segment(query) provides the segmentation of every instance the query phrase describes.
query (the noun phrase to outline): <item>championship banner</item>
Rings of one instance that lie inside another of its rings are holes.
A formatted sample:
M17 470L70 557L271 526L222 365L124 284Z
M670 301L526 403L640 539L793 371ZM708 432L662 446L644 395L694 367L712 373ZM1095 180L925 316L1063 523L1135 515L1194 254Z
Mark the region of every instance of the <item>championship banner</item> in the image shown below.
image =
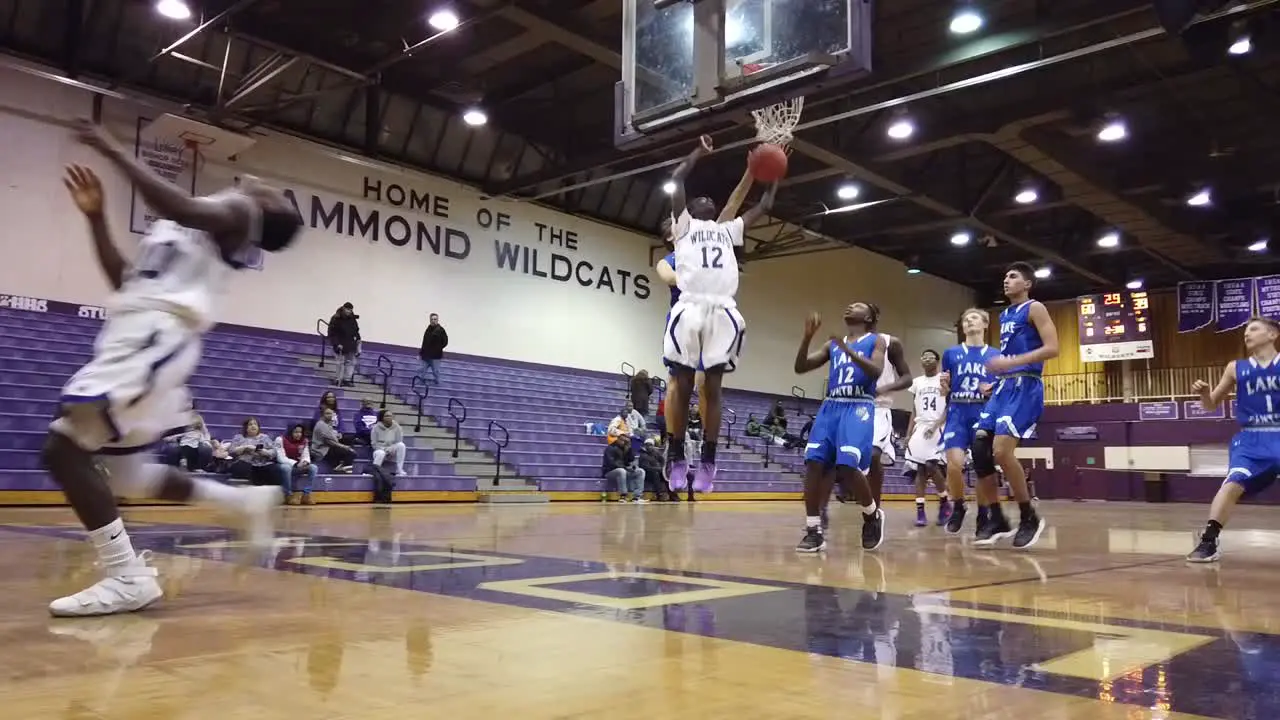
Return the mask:
M1263 317L1280 322L1280 275L1274 275L1257 278L1256 283L1258 314Z
M1255 281L1253 278L1216 281L1216 319L1218 332L1225 332L1238 329L1246 325L1253 314Z
M1215 305L1215 292L1214 283L1210 281L1179 282L1177 289L1178 313L1178 333L1184 333L1196 331L1207 327L1214 321Z

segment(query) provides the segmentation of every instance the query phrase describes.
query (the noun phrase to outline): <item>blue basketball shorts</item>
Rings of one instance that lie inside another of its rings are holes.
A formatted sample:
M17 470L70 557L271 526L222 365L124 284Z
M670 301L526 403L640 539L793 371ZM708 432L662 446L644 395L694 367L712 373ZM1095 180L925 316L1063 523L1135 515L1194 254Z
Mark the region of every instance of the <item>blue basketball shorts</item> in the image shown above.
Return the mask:
M1004 435L1022 439L1031 438L1044 408L1043 385L1040 377L1032 375L1013 375L1000 380L991 397L981 411L975 430L985 430L993 435Z
M1243 488L1246 496L1251 496L1269 487L1277 478L1280 473L1280 428L1276 427L1245 429L1235 435L1229 447L1228 471L1224 482L1240 484Z
M983 402L969 402L967 403L952 403L948 404L943 432L943 443L944 451L957 448L967 450L972 446L974 428L978 421L984 406Z
M811 430L804 457L806 462L818 462L827 467L837 465L856 468L864 473L870 470L874 440L874 403L868 399L856 400L828 399L822 403Z

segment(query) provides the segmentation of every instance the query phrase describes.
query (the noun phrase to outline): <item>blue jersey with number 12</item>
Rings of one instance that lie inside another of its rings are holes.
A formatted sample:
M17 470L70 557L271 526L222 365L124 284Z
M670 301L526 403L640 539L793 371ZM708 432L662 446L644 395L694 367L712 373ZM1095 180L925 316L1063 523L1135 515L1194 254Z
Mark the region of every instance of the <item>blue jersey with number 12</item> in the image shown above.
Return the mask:
M841 399L866 399L871 400L875 398L877 378L871 377L834 342L829 342L829 373L827 397ZM869 332L853 342L845 341L850 350L865 358L870 358L874 351L878 335Z
M995 379L986 368L986 362L1000 355L1000 351L986 345L976 347L962 344L948 349L944 352L941 362L941 369L950 375L950 393L948 397L949 403L978 403L986 401L980 389L981 385L993 383Z

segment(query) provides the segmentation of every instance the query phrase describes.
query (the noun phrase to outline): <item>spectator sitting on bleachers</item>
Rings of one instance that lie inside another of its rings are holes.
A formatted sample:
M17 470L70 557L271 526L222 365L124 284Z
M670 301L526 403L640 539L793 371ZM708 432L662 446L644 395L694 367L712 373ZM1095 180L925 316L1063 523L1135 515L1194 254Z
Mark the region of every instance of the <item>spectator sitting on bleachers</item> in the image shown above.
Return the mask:
M630 436L624 433L617 436L604 450L602 474L606 482L606 488L611 481L618 488L619 502L626 502L629 494L631 500L638 503L646 502L643 498L645 474L638 466L635 454L632 450Z
M166 463L175 467L184 467L193 472L206 470L212 462L214 451L212 438L202 417L196 414L192 423L183 433L173 436L175 441L171 449L167 448L162 457Z
M356 440L365 445L369 445L373 426L379 421L379 412L372 407L370 402L365 400L353 420L354 435Z
M629 411L625 406L610 422L606 433L607 443L612 444L616 442L619 437L626 436L631 436L632 432L630 425L627 419Z
M330 408L324 408L320 418L313 427L311 441L311 454L315 462L324 461L336 472L345 473L352 473L355 456L354 450L343 442L342 438L334 427L337 421L336 413Z
M296 423L278 440L279 460L285 483L282 488L290 505L314 505L312 494L314 484L318 471L317 467L310 459L309 443L305 435L303 423ZM295 492L295 480L300 480L301 492Z
M230 443L229 453L233 459L229 471L232 478L250 481L254 485L267 485L284 486L285 482L280 469L277 450L273 439L261 431L257 419L251 417L246 419L242 425L242 432L233 437Z
M390 410L383 409L377 416L377 420L371 431L372 465L380 467L385 460L389 458L394 461L396 469L396 475L401 476L405 474L404 464L406 457L406 446L403 440L403 431Z
M359 316L354 313L352 303L348 302L341 306L329 320L328 339L335 353L337 367L335 380L341 386L352 387L358 360L360 337L358 321Z
M321 418L325 409L331 410L334 415L331 426L338 434L342 442L349 445L367 445L367 434L363 437L355 432L342 432L341 419L336 396L332 391L326 391L322 396L311 421L312 427ZM358 416L352 425L353 431L358 427L357 423L362 422ZM373 414L376 422L376 413Z
M671 490L663 474L663 467L665 460L664 453L657 445L653 438L647 438L637 454L638 463L645 476L644 485L654 493L654 497L659 501L678 501L678 495Z
M772 432L769 433L775 436L780 436L784 434L787 428L787 421L785 415L785 411L781 400L777 400L763 424Z

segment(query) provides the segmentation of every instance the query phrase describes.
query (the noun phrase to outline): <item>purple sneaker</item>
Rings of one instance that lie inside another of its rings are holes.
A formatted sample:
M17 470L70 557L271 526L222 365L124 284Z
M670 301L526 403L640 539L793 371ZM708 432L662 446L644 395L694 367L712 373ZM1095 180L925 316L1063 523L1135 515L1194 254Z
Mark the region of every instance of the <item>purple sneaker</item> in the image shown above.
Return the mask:
M686 489L688 485L689 462L686 459L672 461L669 467L668 474L668 481L670 488L674 491L682 491Z
M717 468L715 462L703 462L697 468L693 484L693 488L695 492L704 493L709 493L713 491L714 485L714 480L717 472Z
M926 512L924 505L917 504L917 514L915 524L918 527L923 527L929 524Z
M950 500L942 500L940 503L936 523L939 526L945 526L949 520L952 510L952 505Z

